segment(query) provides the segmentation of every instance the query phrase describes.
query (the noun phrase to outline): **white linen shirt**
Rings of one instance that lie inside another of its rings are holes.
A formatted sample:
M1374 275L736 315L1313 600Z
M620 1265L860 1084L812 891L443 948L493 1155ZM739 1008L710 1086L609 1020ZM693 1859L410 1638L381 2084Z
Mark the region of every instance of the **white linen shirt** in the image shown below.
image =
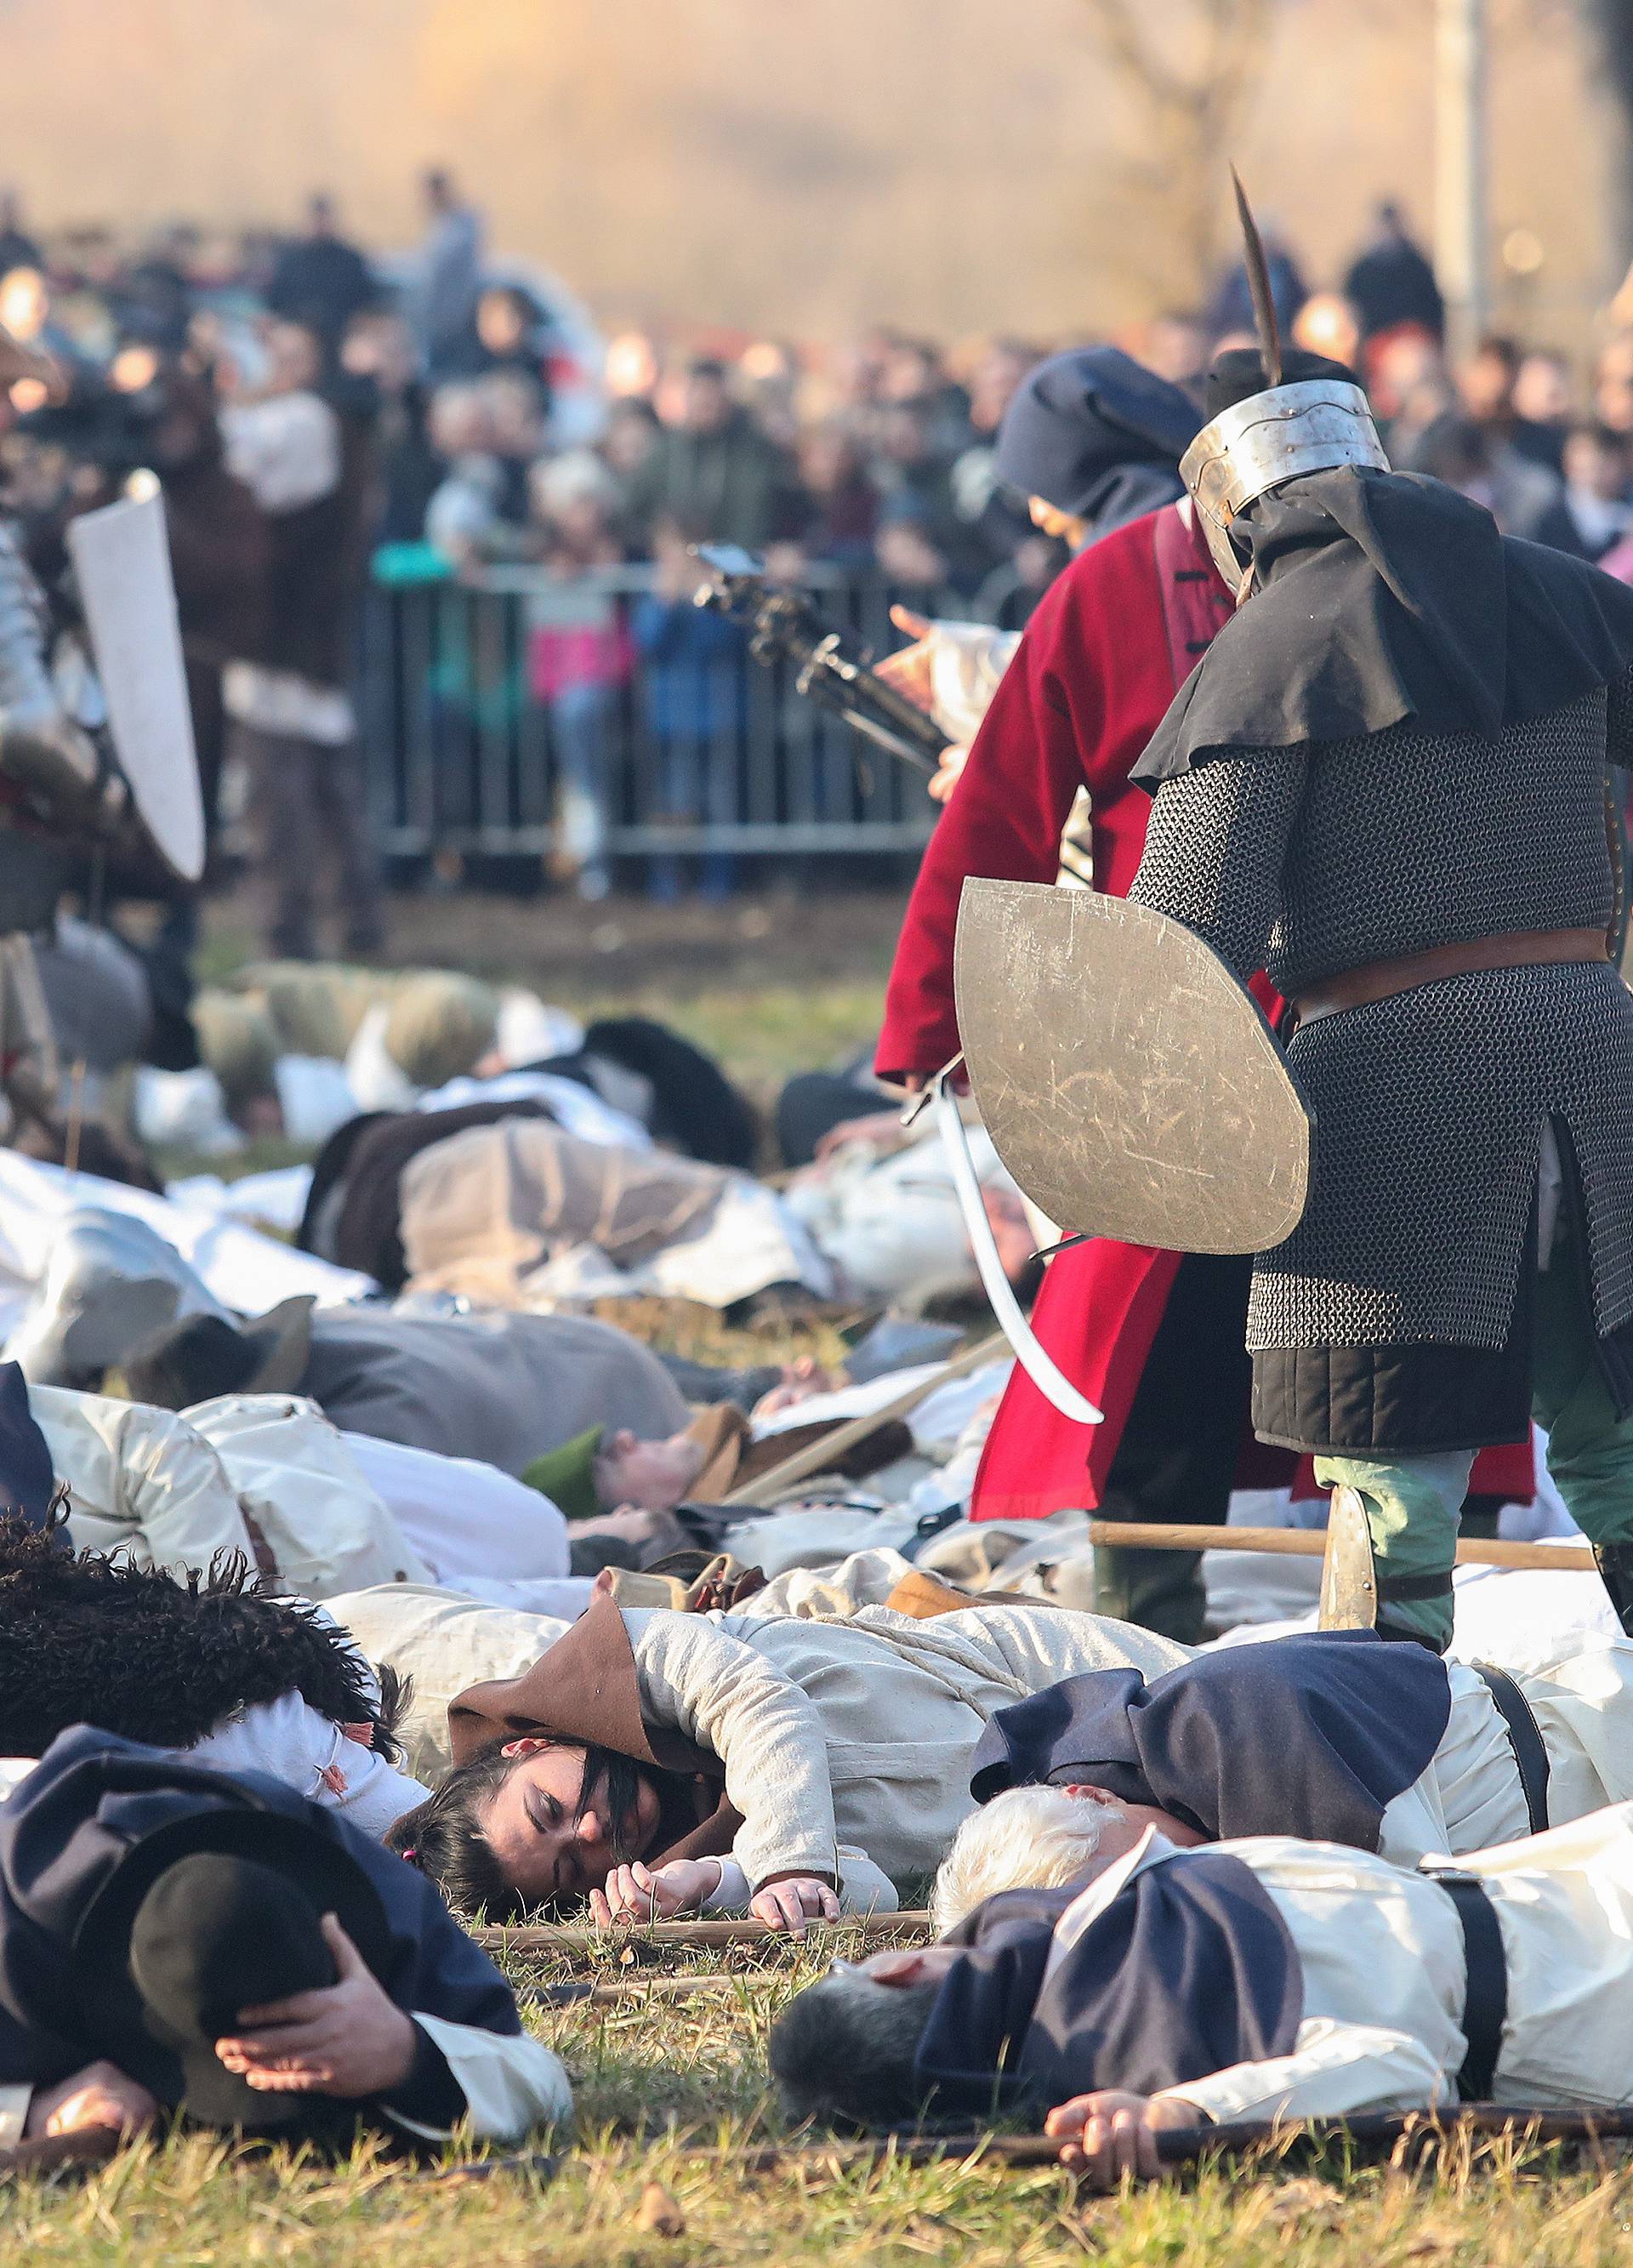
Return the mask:
M1379 1827L1379 1855L1411 1867L1430 1853L1482 1852L1527 1836L1531 1825L1517 1760L1504 1720L1477 1670L1448 1659L1451 1705L1446 1729L1424 1774L1387 1805ZM1549 1761L1548 1807L1550 1824L1558 1825L1633 1797L1633 1641L1619 1636L1584 1637L1511 1670L1534 1718Z
M182 1752L192 1761L226 1773L261 1772L291 1787L307 1800L340 1812L360 1831L379 1841L399 1817L427 1799L431 1791L371 1749L365 1748L291 1690L270 1701L247 1706L224 1720Z
M1262 1837L1211 1846L1248 1865L1286 1925L1304 1971L1304 2014L1291 2054L1236 2066L1166 2091L1217 2122L1281 2117L1294 2119L1447 2107L1456 2102L1456 2076L1467 2051L1461 2022L1467 1978L1460 1924L1449 1895L1429 1877L1342 1846ZM1518 2109L1609 2108L1633 2098L1626 2043L1633 2011L1633 1806L1621 1804L1538 1837L1457 1861L1458 1870L1479 1874L1497 1911L1508 1970L1508 2007L1491 2100ZM1144 1869L1184 1857L1153 1830L1085 1889L1056 1926L1056 1961L1129 1881Z

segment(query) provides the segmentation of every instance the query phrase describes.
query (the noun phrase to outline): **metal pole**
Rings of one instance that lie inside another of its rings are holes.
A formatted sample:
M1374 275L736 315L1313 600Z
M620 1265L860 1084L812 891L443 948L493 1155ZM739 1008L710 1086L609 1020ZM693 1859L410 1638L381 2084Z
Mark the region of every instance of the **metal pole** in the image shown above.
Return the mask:
M1486 0L1435 0L1435 240L1437 273L1446 303L1448 348L1454 360L1470 356L1490 322L1487 258L1485 96L1487 38Z

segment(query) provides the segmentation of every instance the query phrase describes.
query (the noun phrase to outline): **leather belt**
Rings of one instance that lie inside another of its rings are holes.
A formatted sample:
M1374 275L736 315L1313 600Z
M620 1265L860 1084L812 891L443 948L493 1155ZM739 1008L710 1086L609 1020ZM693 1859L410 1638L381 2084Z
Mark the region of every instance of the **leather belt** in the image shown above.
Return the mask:
M1486 1686L1504 1723L1519 1771L1526 1806L1530 1834L1547 1832L1549 1826L1548 1795L1550 1769L1545 1742L1522 1688L1509 1673L1487 1663L1474 1663L1473 1668Z
M1466 2058L1455 2079L1460 2101L1470 2102L1490 2101L1500 2056L1508 2002L1506 1961L1497 1911L1481 1880L1470 1874L1423 1868L1423 1873L1451 1896L1461 1927L1466 1962L1466 1988L1462 2022L1467 2045Z
M1413 954L1371 962L1323 979L1294 1002L1295 1028L1341 1011L1377 1003L1418 987L1468 974L1525 967L1607 962L1610 955L1604 929L1587 927L1545 931L1523 931L1445 944Z

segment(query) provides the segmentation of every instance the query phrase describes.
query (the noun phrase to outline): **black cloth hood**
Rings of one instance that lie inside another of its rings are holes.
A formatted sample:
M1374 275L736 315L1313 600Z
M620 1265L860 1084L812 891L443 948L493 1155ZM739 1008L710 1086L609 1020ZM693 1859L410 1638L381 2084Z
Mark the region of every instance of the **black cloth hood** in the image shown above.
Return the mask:
M1017 1890L989 1898L946 1938L967 1950L942 1981L916 2058L916 2070L937 2111L989 2116L997 2110L1048 2110L1078 2094L1110 2087L1151 2094L1238 2064L1285 2055L1292 2047L1303 2014L1304 1977L1297 1950L1274 1904L1245 1862L1220 1852L1196 1851L1167 1855L1133 1875L1048 1970L1056 1926L1079 1889Z
M1096 539L1182 494L1177 463L1202 423L1199 411L1188 395L1114 347L1072 350L1050 357L1029 372L1004 413L997 437L993 468L1001 482L1090 524Z
M1450 1688L1444 1663L1423 1648L1387 1645L1372 1631L1336 1631L1276 1639L1204 1654L1147 1683L1136 1669L1106 1669L1070 1678L993 1714L972 1757L971 1793L982 1804L1007 1786L1084 1782L1106 1788L1122 1800L1160 1808L1214 1840L1284 1833L1376 1852L1385 1807L1418 1778L1432 1759L1450 1718Z
M1549 713L1633 668L1633 592L1583 562L1500 532L1488 511L1429 476L1347 467L1302 476L1263 498L1242 519L1258 585L1181 690L1131 775L1151 791L1216 752L1344 740L1380 733L1409 718L1422 733L1497 734L1503 727Z
M1269 388L1269 379L1258 349L1227 349L1214 357L1205 380L1204 418L1210 423L1226 409ZM1295 349L1284 353L1279 383L1284 386L1318 380L1327 380L1360 386L1360 378L1348 364L1320 355Z

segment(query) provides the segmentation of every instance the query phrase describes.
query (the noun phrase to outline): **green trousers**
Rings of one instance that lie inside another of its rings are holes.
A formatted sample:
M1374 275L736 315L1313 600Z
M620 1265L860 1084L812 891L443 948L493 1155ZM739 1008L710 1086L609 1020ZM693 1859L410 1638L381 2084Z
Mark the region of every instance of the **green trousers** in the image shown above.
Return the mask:
M1633 1543L1633 1418L1619 1418L1600 1366L1585 1270L1574 1239L1562 1226L1549 1267L1537 1278L1533 1388L1534 1415L1548 1435L1548 1468L1573 1519L1591 1543L1599 1545ZM1379 1629L1426 1640L1443 1652L1452 1638L1453 1606L1449 1580L1455 1559L1460 1508L1473 1462L1473 1452L1376 1460L1333 1455L1316 1459L1316 1477L1325 1486L1352 1486L1364 1498L1380 1586L1402 1578L1415 1589L1445 1577L1446 1587L1434 1595L1391 1600L1380 1593Z

